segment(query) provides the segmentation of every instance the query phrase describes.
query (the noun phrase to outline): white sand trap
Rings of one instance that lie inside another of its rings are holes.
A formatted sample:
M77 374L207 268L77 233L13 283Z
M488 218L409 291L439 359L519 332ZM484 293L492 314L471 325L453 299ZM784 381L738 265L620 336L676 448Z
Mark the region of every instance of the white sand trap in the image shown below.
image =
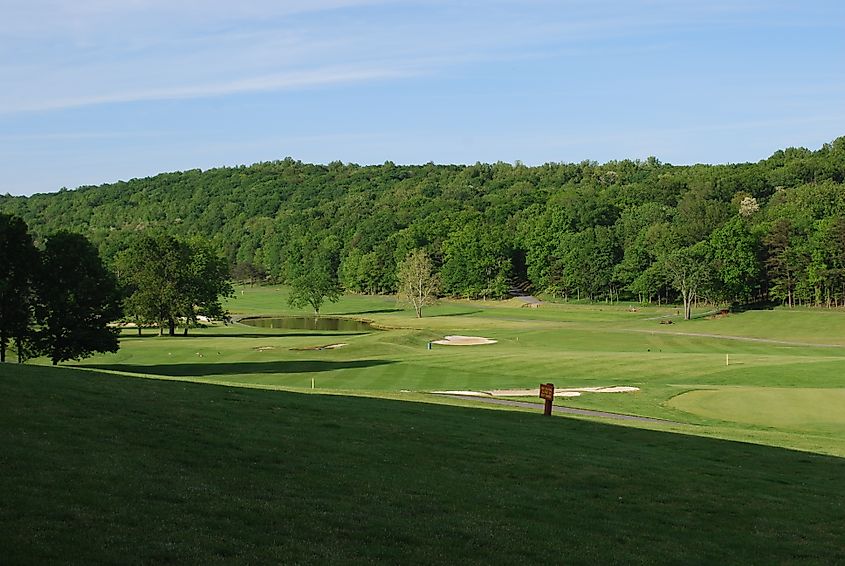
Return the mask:
M555 396L564 397L575 397L579 396L583 393L610 393L633 392L641 390L637 387L625 386L613 386L609 387L587 387L565 388L555 388ZM485 392L495 396L518 396L522 397L527 396L539 396L539 388L533 389L518 389L496 390Z
M254 348L256 351L261 352L272 350L276 349L275 348L274 346L262 346Z
M532 389L514 389L483 391L455 390L437 391L431 392L436 394L459 395L486 397L535 397L539 396L539 388ZM576 397L580 396L584 393L611 393L634 392L641 390L637 387L625 386L612 386L610 387L592 387L570 388L555 388L555 397Z
M435 394L454 395L473 396L480 397L489 397L492 395L488 392L479 391L463 390L448 390L444 391L431 391Z
M453 335L451 336L445 336L444 339L434 341L431 343L442 345L455 345L460 346L475 345L494 344L498 341L483 337L467 336Z
M581 389L585 391L590 391L602 393L632 392L640 391L639 387L627 386L614 386L610 387L588 388Z

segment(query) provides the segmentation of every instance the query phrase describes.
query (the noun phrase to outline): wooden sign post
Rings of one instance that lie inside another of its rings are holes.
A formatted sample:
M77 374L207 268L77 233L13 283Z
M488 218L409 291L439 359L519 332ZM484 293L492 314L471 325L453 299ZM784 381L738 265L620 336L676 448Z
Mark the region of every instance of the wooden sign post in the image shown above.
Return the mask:
M544 384L541 384L540 387L539 397L545 400L544 415L549 416L552 414L552 409L554 397L555 388L554 384L548 383Z

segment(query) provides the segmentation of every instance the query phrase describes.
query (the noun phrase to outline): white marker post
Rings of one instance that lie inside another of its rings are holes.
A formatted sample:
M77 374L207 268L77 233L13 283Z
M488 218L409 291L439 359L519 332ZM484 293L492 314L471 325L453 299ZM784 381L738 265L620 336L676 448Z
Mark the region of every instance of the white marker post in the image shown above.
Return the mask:
M729 366L729 354L726 354L726 366Z
M315 387L315 380L313 377L311 380L311 389L313 390Z

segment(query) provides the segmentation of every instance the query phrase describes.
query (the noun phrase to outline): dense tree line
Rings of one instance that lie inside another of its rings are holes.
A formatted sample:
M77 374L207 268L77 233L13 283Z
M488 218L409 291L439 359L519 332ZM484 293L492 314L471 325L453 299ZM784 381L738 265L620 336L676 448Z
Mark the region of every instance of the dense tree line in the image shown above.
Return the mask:
M790 305L845 305L845 136L814 151L801 148L782 149L759 163L681 166L660 163L657 159L550 164L534 167L505 163L468 165L366 166L338 163L311 165L288 159L242 167L160 174L154 177L31 197L0 197L0 210L24 217L39 240L60 226L87 235L111 262L140 233L161 229L184 239L199 236L222 250L235 271L253 279L263 273L301 288L316 284L306 278L316 270L328 273L330 295L341 287L361 293L397 292L397 267L414 249L424 250L431 259L443 294L470 297L502 297L513 279L527 279L536 290L567 298L684 302L686 313L696 300L743 303L768 299ZM297 300L318 308L305 292Z
M183 325L185 334L203 318L225 320L227 316L220 298L234 294L229 279L229 264L201 239L183 241L164 233L135 235L113 260L115 273L103 262L97 249L85 236L63 231L48 236L37 246L25 222L19 217L0 213L0 362L5 362L10 345L16 351L18 363L33 357L48 356L53 363L84 358L96 352L115 352L118 348L119 325L111 324L126 319L137 324L139 335L143 325L158 325L162 334L165 328L174 336L177 323Z
M12 342L19 363L33 356L47 355L53 363L85 357L94 352L113 352L118 350L118 330L108 325L121 316L121 299L116 279L102 262L97 250L84 236L67 232L58 232L45 238L42 248L37 248L29 234L27 225L20 218L0 213L0 362L5 362L8 348Z

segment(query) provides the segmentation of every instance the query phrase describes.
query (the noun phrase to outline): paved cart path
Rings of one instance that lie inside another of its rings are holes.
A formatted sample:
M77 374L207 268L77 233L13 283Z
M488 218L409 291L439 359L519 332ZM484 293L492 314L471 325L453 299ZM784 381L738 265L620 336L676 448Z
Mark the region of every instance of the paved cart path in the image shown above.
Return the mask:
M591 410L557 406L553 406L553 412L570 414L574 415L622 420L676 425L685 424L678 422L655 418ZM466 395L437 394L447 397L484 403L534 409L540 412L543 408L542 404L523 401L518 401L494 398L488 398Z

